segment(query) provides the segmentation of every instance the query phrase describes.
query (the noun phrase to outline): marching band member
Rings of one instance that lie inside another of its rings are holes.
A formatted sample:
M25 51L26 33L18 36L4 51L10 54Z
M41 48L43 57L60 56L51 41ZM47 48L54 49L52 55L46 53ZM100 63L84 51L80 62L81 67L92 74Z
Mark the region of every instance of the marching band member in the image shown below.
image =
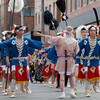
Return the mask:
M28 55L27 48L30 47L38 49L41 49L42 47L42 43L37 41L32 40L28 38L23 37L24 31L26 27L24 26L18 26L15 28L16 34L17 36L11 39L6 42L0 43L0 47L4 46L6 48L12 47L11 48L12 53L11 51L12 63L12 74L11 89L11 93L10 97L15 97L15 86L16 82L18 84L25 83L26 81L26 87L28 87L29 82L27 81L29 81L27 77L27 68L28 62L27 57ZM10 65L10 63L8 59L7 61L7 65L11 66Z
M80 54L77 55L77 58L83 59L83 64L84 64L83 66L85 67L80 68L81 72L80 74L82 75L78 75L78 78L81 79L82 77L82 79L86 78L87 79L85 91L85 95L88 97L90 97L90 82L97 82L95 81L99 80L99 69L98 65L99 67L99 63L100 47L100 40L96 38L98 37L96 36L97 32L97 28L94 26L90 26L88 30L89 34L89 37L85 39L82 40L79 44L80 50L84 49L84 56L83 54L82 58ZM97 88L97 86L93 87L96 88Z

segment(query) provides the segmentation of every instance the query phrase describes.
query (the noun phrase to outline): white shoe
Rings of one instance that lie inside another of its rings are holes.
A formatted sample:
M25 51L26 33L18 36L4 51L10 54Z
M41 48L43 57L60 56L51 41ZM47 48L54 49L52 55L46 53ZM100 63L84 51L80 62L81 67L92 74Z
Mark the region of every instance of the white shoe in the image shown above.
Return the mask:
M12 92L10 95L11 98L15 98L15 92Z
M94 86L93 84L93 88L96 93L99 93L100 91L99 92L98 86Z
M15 98L15 95L12 95L9 97L14 98Z
M5 96L8 95L8 94L9 93L5 92L1 95Z
M26 93L28 94L31 94L32 92L29 87L26 89Z
M0 88L2 88L2 84L0 84Z
M9 94L10 93L10 89L5 89L5 92L2 94L5 96Z
M45 82L44 86L48 85L46 84Z
M71 90L70 94L72 98L76 98L76 96L74 90L75 89L71 89Z
M60 95L59 99L64 99L65 97L65 92L62 92L61 97Z
M6 91L4 89L0 92L4 93Z
M86 91L85 94L86 97L90 97L90 92L88 91Z

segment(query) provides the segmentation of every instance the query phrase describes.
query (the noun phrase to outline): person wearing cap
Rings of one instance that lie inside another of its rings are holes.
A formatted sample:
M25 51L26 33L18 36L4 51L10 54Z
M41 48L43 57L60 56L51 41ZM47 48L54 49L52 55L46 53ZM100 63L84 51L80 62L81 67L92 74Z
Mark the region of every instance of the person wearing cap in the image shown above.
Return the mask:
M2 92L4 95L5 91L5 87L6 75L7 71L6 62L7 51L9 51L7 49L3 47L2 49L1 47L1 57L2 61L1 59L2 72ZM4 31L3 34L5 38L5 41L8 41L11 37L11 32L9 31ZM10 78L10 70L9 69L8 73L9 71L8 78ZM9 86L9 82L8 80L8 85L6 86Z
M12 32L8 31L5 35L6 39L7 42L11 37L12 36Z
M6 75L7 84L7 88L5 84L5 90L3 94L4 95L8 95L10 92L10 87L9 89L10 85L11 77L10 78L11 74L11 66L13 65L10 64L10 66L7 66L8 68L9 69L6 68L7 71L8 70L8 72L7 76L8 74L8 80ZM11 63L11 52L10 47L8 51L6 47L5 49L5 50L4 54L6 51L6 57L5 55L6 60L9 55L9 60L10 62ZM7 33L5 35L6 41L7 41L12 38L12 32L11 31L7 31ZM7 72L6 70L6 74ZM7 62L6 64L7 65Z
M57 51L55 46L52 46L51 50L49 51L44 59L47 59L51 60L52 68L52 72L51 85L51 86L49 87L54 88L55 77L57 77L57 88L56 86L57 89L55 90L59 92L60 90L61 92L60 87L60 73L59 75L58 71L55 70L55 69L57 62L57 57L58 59L57 55ZM59 36L63 37L64 36L64 32L59 32L58 31L57 36ZM68 79L66 75L65 80L65 86L66 88L67 84Z
M61 86L59 86L60 76L59 78L56 70L55 72L55 67L57 63L57 54L56 47L54 46L52 46L51 50L48 52L45 58L46 59L52 60L51 61L52 66L51 64L52 69L51 67L52 74L51 81L51 86L49 87L54 88L55 77L56 78L57 76L57 91L60 91L59 87ZM57 36L62 36L60 37L64 36L64 33L63 32L59 32L58 31Z
M44 48L40 51L39 52L38 59L39 57L39 66L37 67L42 66L43 66L42 76L44 80L44 85L45 87L48 83L48 81L51 75L51 61L47 59L44 59L47 53L50 51L51 47L46 47ZM38 75L39 76L37 72L36 70L36 77L34 77L38 79Z
M84 39L88 37L88 31L84 26L81 30L82 39Z
M30 38L23 37L24 31L26 28L25 26L17 26L15 29L16 33L16 37L13 38L5 42L0 43L0 47L4 47L8 49L11 48L12 65L12 74L11 89L11 93L10 97L13 97L11 98L15 97L15 86L16 82L17 84L26 83L24 82L28 83L24 86L26 86L26 89L27 87L26 93L28 90L27 86L28 87L29 82L28 82L29 80L27 77L27 73L28 59L27 60L28 52L27 50L29 46L30 47L37 49L41 49L43 44L43 43L33 40L29 39ZM10 65L9 59L6 59L7 66L11 66Z
M81 70L84 74L85 72L85 77L87 81L86 83L86 87L85 94L87 97L90 97L90 82L97 82L95 81L99 80L99 62L100 48L100 39L97 39L97 28L94 26L90 26L88 30L89 36L88 38L82 40L79 44L80 50L84 49L84 55L82 58L79 53L77 56L77 58L83 59L84 61L84 68ZM97 86L94 86L95 89L97 89Z
M61 91L61 96L58 98L63 99L65 98L65 89L64 91L65 85L64 86L65 79L64 81L66 73L68 76L69 74L69 78L71 86L71 97L76 97L74 90L74 81L73 70L74 60L73 58L75 54L76 56L77 52L78 54L79 48L77 41L73 38L71 37L73 33L73 28L71 26L67 26L64 32L65 32L66 36L62 37L58 37L50 36L38 33L39 32L34 32L33 35L36 36L40 36L44 38L45 40L45 44L48 45L56 46L58 59L57 62L56 70L59 72L60 76L60 88L62 92ZM66 67L68 68L65 68ZM66 69L68 70L65 70Z
M74 89L75 90L75 94L77 94L77 84L79 79L81 81L81 84L83 80L85 80L85 77L84 77L85 73L82 72L81 69L84 68L83 61L82 59L76 59L75 65L74 66L76 67L74 68L74 73L75 73L75 89ZM77 42L80 43L84 39L88 37L88 30L86 29L86 26L81 27L80 31L78 32L76 31L76 34L78 34L76 36L78 35L78 37L80 36L80 38L76 38ZM82 49L82 51L80 50L79 53L81 55L82 58L84 54L84 49ZM80 26L77 29L79 28ZM79 34L79 35L78 35Z
M57 88L56 86L57 89L55 90L59 92L60 90L61 92L60 87L60 73L59 75L58 71L55 70L55 69L57 62L57 57L58 59L57 55L57 51L55 46L53 46L46 56L46 58L50 59L52 63L52 66L54 66L52 72L53 72L52 75L52 83L50 87L52 87L50 88L54 87L55 77L57 77ZM59 32L58 31L57 36L59 36L63 37L64 36L64 32ZM68 76L65 76L65 88L67 86L68 78ZM55 72L55 73L54 74L54 72Z

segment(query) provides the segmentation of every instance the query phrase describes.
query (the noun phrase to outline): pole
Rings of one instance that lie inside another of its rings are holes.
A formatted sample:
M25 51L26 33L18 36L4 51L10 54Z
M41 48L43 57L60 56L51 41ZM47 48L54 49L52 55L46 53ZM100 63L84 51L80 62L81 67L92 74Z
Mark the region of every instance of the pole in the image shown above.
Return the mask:
M44 34L44 0L41 0L41 33ZM43 40L44 42L43 37L41 41L43 42Z
M21 26L24 26L24 19L23 8L21 11Z
M13 5L13 11L12 18L12 22L11 31L13 28L13 22L14 16L15 4L15 0L14 0Z
M8 86L7 88L8 81L8 76L9 72L8 74L9 70L9 66L7 66L7 74L5 87L5 91L7 92L7 91Z
M11 15L12 17L12 13L10 12L12 12L10 7L8 7L9 17L9 29L11 32L11 28L12 20L11 22L12 18Z

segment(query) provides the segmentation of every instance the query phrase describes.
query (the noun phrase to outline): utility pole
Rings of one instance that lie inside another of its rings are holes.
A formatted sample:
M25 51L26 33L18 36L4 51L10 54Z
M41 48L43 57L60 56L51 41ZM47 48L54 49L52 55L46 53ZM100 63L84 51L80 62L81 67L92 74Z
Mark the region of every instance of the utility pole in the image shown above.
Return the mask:
M21 12L21 26L24 26L24 14L23 10L25 9L22 9Z
M12 20L11 27L11 31L13 29L13 25L14 17L15 5L15 0L13 2L13 9Z
M24 26L24 8L25 10L28 6L28 0L24 0L24 7L21 11L21 26Z
M41 0L41 33L44 34L44 0ZM44 41L42 37L41 39L42 43Z

